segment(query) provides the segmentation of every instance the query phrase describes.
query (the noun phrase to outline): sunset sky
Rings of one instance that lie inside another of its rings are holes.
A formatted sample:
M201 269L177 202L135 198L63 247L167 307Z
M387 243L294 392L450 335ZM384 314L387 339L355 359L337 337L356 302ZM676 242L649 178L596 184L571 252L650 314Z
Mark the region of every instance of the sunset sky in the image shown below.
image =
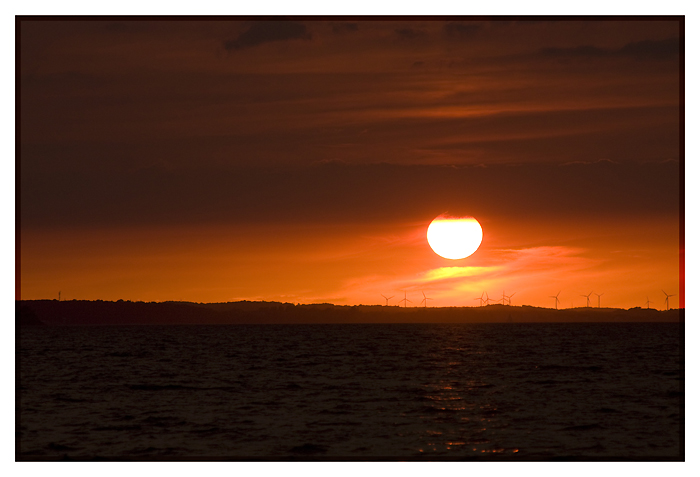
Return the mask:
M624 21L551 21L446 19L378 21L339 17L334 21L293 17L281 20L195 21L23 21L19 22L19 203L20 207L18 299L65 299L221 302L243 300L269 300L298 303L385 304L381 294L420 303L424 291L433 306L477 306L483 291L493 298L514 294L511 304L553 307L557 291L563 308L585 306L587 293L601 294L601 306L665 308L663 290L672 295L670 307L684 306L683 251L680 232L682 150L681 72L685 31L678 19ZM436 256L425 239L429 223L443 213L474 216L483 226L483 242L474 255L457 261Z

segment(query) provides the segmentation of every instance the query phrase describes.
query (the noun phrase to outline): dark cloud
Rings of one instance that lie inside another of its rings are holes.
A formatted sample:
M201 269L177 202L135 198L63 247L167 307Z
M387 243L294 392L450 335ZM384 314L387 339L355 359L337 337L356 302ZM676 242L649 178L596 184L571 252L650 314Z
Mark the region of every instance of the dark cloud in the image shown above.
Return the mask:
M110 22L105 24L105 29L109 31L116 32L125 32L129 29L127 25L123 22Z
M590 45L584 45L575 47L565 48L550 47L541 49L540 52L543 56L559 58L566 57L601 57L610 55L612 50L608 50Z
M426 37L427 33L425 31L408 28L404 28L402 29L396 29L395 32L401 40L414 40Z
M672 216L678 214L680 204L679 185L680 164L676 162L625 164L601 161L563 166L552 164L468 166L408 166L383 163L352 165L335 160L303 167L218 169L214 168L171 169L155 166L131 172L100 174L78 171L68 178L45 173L36 175L21 187L23 227L44 226L97 226L107 224L136 225L219 223L289 222L308 223L368 221L392 221L399 214L409 220L446 211L495 218L526 216L542 220L575 217L587 218Z
M540 54L546 57L558 58L562 59L571 58L585 58L624 57L639 60L653 59L660 60L672 59L678 57L680 50L680 42L679 38L669 38L662 40L647 40L629 43L618 49L609 49L588 45L566 48L559 48L553 47L540 49Z
M149 29L150 24L146 22L136 21L130 21L126 22L120 21L115 22L108 22L104 24L104 29L109 32L114 33L124 33L143 32Z
M231 24L222 24L215 33L209 22L181 35L179 22L154 22L134 42L129 35L105 34L105 24L34 22L22 27L20 91L22 215L27 224L252 219L258 215L288 213L315 220L329 212L313 200L327 200L352 217L393 212L413 189L457 199L463 187L484 190L461 171L462 181L442 190L441 185L453 180L438 167L336 167L338 176L320 170L311 175L300 166L325 159L339 159L351 164L382 161L403 164L486 164L505 173L503 180L475 172L484 168L463 169L497 191L509 181L520 195L538 194L550 183L575 189L570 176L561 175L575 166L560 167L549 182L517 169L523 178L519 183L500 164L592 162L604 157L628 165L635 162L681 157L677 65L654 60L679 54L681 44L673 32L651 30L646 37L613 29L610 21L598 25L609 29L606 39L562 37L558 29L545 36L531 35L516 50L507 35L491 35L505 42L503 47L481 44L478 57L448 53L447 36L467 38L481 30L481 24L323 23L326 32L359 30L351 41L319 41L312 52L304 49L303 61L294 62L294 52L262 48L248 70L244 61L232 70L230 65L205 55L210 42L230 38ZM310 37L304 24L293 21L250 22L236 28L247 30L228 44L231 51L275 41ZM430 32L431 43L422 47L418 56L396 41L375 42L377 38L397 38L403 28L408 38L418 29ZM244 166L298 166L285 176L242 170ZM468 76L450 74L441 65L454 58L469 67ZM537 50L567 38L570 45L626 45L612 50L597 46ZM610 58L604 61L570 61L564 68L556 58ZM171 37L182 49L161 55ZM650 58L652 61L620 61L620 58ZM365 205L353 213L349 201ZM343 174L354 178L348 186L342 183ZM641 37L670 39L638 41Z
M340 34L344 33L355 32L359 30L359 27L357 23L343 22L334 22L332 25L332 29L333 33Z
M680 48L681 44L679 38L670 38L658 41L648 40L630 43L626 45L618 51L618 55L628 56L640 59L671 59L677 57L680 52Z
M471 39L483 28L483 24L470 24L454 22L449 22L443 27L448 36L452 38L465 39Z
M258 21L253 23L249 29L240 35L237 39L224 41L224 48L228 51L252 47L265 43L277 41L282 41L300 39L309 40L311 37L304 24L297 22L282 20L274 21Z
M599 159L601 160L593 161L574 161L563 163L561 165L562 167L576 165L592 165L607 164L611 165L614 164L618 164L618 162L607 159ZM662 161L660 162L664 162L666 161Z

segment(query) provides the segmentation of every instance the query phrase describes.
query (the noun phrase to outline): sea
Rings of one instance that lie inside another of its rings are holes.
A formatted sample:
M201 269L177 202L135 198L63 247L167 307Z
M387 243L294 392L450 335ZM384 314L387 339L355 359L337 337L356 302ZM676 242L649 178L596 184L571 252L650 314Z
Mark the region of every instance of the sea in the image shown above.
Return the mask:
M492 324L370 324L158 326L28 326L18 331L16 390L16 460L299 460L303 461L450 460L684 460L684 372L682 323L496 323Z

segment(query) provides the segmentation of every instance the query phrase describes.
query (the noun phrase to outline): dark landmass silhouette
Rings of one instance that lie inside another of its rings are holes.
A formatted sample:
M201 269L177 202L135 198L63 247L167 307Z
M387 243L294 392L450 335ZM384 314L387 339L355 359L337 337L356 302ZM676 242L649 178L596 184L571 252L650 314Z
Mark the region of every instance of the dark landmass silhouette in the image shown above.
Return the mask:
M347 306L328 304L295 305L291 303L246 301L222 303L104 301L73 300L69 301L47 300L24 300L16 302L16 323L20 326L53 325L165 325L188 324L290 324L377 323L523 323L546 322L684 322L685 309L673 309L666 311L636 307L631 309L583 307L558 310L531 306L513 306L497 304L479 307L409 307L366 305Z

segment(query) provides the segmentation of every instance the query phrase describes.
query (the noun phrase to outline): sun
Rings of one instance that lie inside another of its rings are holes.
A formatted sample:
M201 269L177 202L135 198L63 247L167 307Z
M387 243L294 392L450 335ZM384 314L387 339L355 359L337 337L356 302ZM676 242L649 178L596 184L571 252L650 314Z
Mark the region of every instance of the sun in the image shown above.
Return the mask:
M427 240L434 252L444 258L455 260L465 258L473 254L479 247L482 241L483 233L481 226L475 218L469 216L461 217L449 217L442 215L434 219L429 226L427 232Z

